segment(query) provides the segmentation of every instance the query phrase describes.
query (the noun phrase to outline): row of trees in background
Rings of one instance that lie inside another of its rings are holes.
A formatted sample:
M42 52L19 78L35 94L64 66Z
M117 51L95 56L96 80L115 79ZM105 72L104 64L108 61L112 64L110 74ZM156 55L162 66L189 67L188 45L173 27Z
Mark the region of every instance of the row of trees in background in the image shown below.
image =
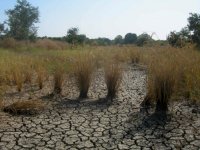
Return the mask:
M134 33L127 33L124 38L123 40L123 37L120 35L116 36L116 38L114 40L114 44L137 44L138 46L142 46L147 43L153 41L152 37L146 33L144 33L138 36Z
M118 44L116 45L129 44L137 44L138 46L142 46L147 43L153 41L152 37L146 33L144 33L138 36L136 34L132 33L127 33L124 38L120 35L116 36L117 37L113 40L108 39L110 38L104 38L90 39L85 36L87 35L82 34L78 34L78 28L72 28L68 30L67 35L66 37L63 37L63 40L65 40L69 43L74 44L72 45L78 44L82 44L87 43L85 44L107 45Z
M200 46L200 15L195 13L191 13L189 18L188 19L188 23L187 27L182 28L181 31L178 32L174 31L170 32L169 37L168 35L167 39L170 45L172 45L174 47L183 47L188 43L194 43L198 45L196 46Z
M6 13L8 17L8 20L3 23L0 23L0 38L8 38L10 37L16 39L14 40L18 40L33 41L37 39L37 27L34 25L39 22L39 11L38 7L35 7L30 4L27 0L17 0L17 4L15 5L13 9L7 10ZM82 44L104 45L110 45L115 44L119 45L126 44L137 44L138 46L142 46L149 41L152 41L152 37L145 33L138 36L136 34L132 33L127 33L124 38L120 35L119 35L113 40L108 39L110 38L104 38L90 39L83 34L79 34L79 29L77 28L72 28L67 31L67 35L63 37L59 37L49 38L54 40L65 41L73 45ZM44 37L47 38L49 37Z

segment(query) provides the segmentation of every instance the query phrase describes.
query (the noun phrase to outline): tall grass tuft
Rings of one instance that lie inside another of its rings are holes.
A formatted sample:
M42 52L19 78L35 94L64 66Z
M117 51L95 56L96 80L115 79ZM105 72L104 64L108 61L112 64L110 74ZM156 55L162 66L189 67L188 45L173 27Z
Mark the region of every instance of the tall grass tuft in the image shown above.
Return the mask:
M15 85L16 85L18 93L19 92L23 91L22 90L23 85L24 81L24 77L21 66L13 65L11 68L10 74L11 72L12 76L12 79L11 79L14 84Z
M105 80L108 92L107 93L107 98L113 100L113 99L116 95L119 88L119 86L121 82L122 76L122 72L120 67L119 64L118 64L110 63L112 64L107 64L105 67Z
M24 79L24 83L26 83L31 84L32 82L33 70L32 66L27 65L27 67L26 65L23 69Z
M88 53L82 53L84 54L78 56L76 60L73 67L74 71L74 72L76 83L80 93L79 96L79 98L87 98L88 96L88 91L91 83L92 75L92 74L94 70L94 65L93 58L92 54Z
M40 90L41 89L42 89L44 85L44 82L47 78L47 74L46 69L42 66L37 66L36 68L37 78L37 82Z
M152 90L148 90L152 92L151 96L152 95L153 95L156 102L156 113L161 113L163 114L167 112L169 103L178 81L179 81L178 72L179 72L179 68L175 62L174 63L174 58L170 59L171 58L157 58L160 60L155 60L153 64L151 65L150 70L149 82L152 84Z
M61 66L57 66L56 70L55 68L54 77L54 93L56 94L60 94L62 91L62 86L64 79L64 68Z

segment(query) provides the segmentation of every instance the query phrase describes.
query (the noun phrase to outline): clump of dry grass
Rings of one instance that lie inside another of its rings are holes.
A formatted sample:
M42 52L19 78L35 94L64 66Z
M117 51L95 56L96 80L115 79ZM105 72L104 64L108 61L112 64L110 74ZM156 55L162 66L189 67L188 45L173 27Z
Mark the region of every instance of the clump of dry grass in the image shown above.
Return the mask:
M167 70L167 69L163 71L165 72L159 73L155 73L154 80L154 85L155 91L154 91L156 102L156 112L166 112L168 109L168 104L170 99L172 95L174 90L175 80L173 77L171 71L173 70Z
M119 65L120 64L113 63L109 63L111 64L106 64L105 69L105 80L108 92L107 93L107 98L113 100L113 99L116 95L117 92L119 88L119 86L121 82L122 75L122 71Z
M74 64L73 69L77 86L80 92L79 97L80 98L87 98L88 91L91 83L92 76L93 70L94 72L94 67L93 56L89 53L83 53L83 54L78 56Z
M3 108L4 112L6 112L10 113L14 115L31 115L36 114L43 110L45 106L45 104L40 100L31 100L27 101L19 101L12 104Z
M56 94L60 94L62 91L62 86L64 79L64 68L61 66L57 66L56 70L55 68L54 77L54 93Z
M36 67L37 80L36 80L38 84L40 90L41 89L42 89L44 85L44 82L47 78L47 74L46 70L43 66L39 65Z
M16 85L18 93L19 92L21 92L23 87L24 79L23 73L20 67L21 66L13 65L11 71L12 76L12 80L14 84L15 85Z
M176 55L171 56L167 54L163 55L162 54L159 58L157 55L155 59L151 61L151 63L149 67L149 78L148 76L149 84L149 92L151 92L150 95L152 95L155 100L156 104L156 113L166 113L168 110L168 105L171 98L173 94L176 89L178 83L180 79L180 68L177 62L176 57L177 59Z
M26 65L23 69L24 79L24 83L26 83L31 84L32 82L33 72L34 74L32 65Z

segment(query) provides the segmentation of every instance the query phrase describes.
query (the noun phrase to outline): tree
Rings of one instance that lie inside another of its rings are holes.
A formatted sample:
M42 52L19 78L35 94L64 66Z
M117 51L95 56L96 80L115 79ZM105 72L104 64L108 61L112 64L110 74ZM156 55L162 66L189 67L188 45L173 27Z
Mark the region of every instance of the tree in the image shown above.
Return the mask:
M96 39L97 44L100 45L104 46L109 45L113 44L112 43L112 41L108 38L100 38Z
M153 40L150 35L146 34L148 33L144 33L140 35L139 35L137 40L137 44L138 46L142 46L148 42Z
M67 42L73 45L77 44L78 42L78 33L79 29L77 28L70 28L67 33L66 40L67 38Z
M82 34L80 34L79 36L78 34L77 40L78 38L78 43L81 44L81 45L85 43L87 39L86 35Z
M8 35L18 40L27 40L36 36L37 32L37 29L34 24L39 22L39 12L38 7L34 7L26 0L17 0L17 4L15 5L14 9L7 10L6 13L8 15L8 19L7 24L8 22L9 30Z
M174 31L170 32L170 33L167 38L167 40L171 46L176 47L182 47L183 45L181 41L181 39L179 33L178 33Z
M192 33L191 37L193 42L197 44L198 45L200 45L200 15L196 13L190 13L190 17L188 19L189 24L188 25L189 31L193 32Z
M184 47L186 43L190 42L190 33L187 27L186 27L182 29L181 30L180 32L176 32L174 31L170 32L170 33L167 38L167 40L171 46L175 47L179 47L180 48Z
M114 40L114 44L123 44L123 37L121 35L117 35L119 36L116 36Z
M128 33L125 35L124 42L126 44L135 44L137 40L137 35L133 33Z
M0 23L0 38L3 34L4 32L4 24L2 23Z

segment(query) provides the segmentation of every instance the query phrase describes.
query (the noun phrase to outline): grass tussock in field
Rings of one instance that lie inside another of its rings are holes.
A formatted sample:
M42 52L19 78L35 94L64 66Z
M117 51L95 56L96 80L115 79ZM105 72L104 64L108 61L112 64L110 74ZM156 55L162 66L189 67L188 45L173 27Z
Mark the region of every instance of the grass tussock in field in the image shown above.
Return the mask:
M4 111L10 113L14 115L31 115L36 114L43 110L44 110L45 106L45 104L40 100L31 100L27 101L18 101L10 105L3 108Z
M77 57L76 58L76 59L73 66L73 70L75 77L76 83L80 93L79 96L79 98L87 98L88 91L91 83L92 75L95 66L94 65L93 55L90 53L83 53Z
M169 100L180 99L180 95L181 97L188 98L192 100L196 99L196 100L200 98L199 96L200 86L200 68L196 66L200 63L200 56L199 52L191 49L179 49L170 48L166 49L160 49L156 50L148 51L148 55L144 53L146 59L144 61L148 67L148 79L149 84L148 88L153 98L156 103L156 112L166 112L168 109Z
M153 69L152 76L153 92L152 95L156 96L155 97L156 103L156 112L165 112L169 109L168 108L169 101L174 91L176 78L175 77L173 72L174 70L172 69L175 69L171 63L169 64L164 63L166 62L158 62L160 63L155 66L152 66L157 68L151 68Z
M46 68L41 65L37 65L35 71L36 69L37 79L36 80L38 84L40 90L41 89L42 89L44 85L45 80L47 80L48 76L46 69Z
M116 95L119 88L120 83L121 81L122 75L122 71L119 64L115 63L108 63L110 64L106 64L105 67L105 80L107 88L107 98L112 100Z
M55 68L54 75L54 93L57 94L61 94L62 90L62 86L64 79L64 72L65 74L63 66L58 66Z

